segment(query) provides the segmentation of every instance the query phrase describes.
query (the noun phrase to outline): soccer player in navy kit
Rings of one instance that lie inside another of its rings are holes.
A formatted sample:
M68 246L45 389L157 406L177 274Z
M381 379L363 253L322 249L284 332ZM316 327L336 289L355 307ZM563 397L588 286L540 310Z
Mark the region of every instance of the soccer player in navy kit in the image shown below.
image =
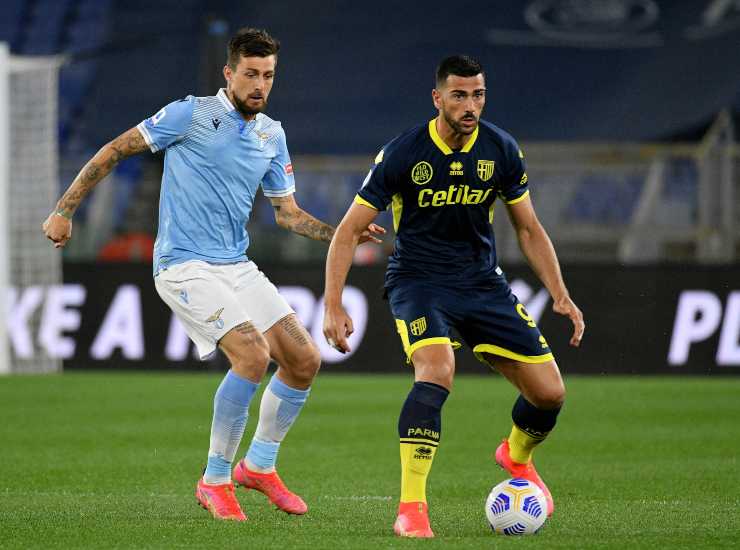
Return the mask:
M275 75L279 43L263 30L242 28L229 42L227 63L223 71L228 86L211 97L188 97L174 102L104 146L81 171L42 226L46 236L61 248L71 237L71 218L83 198L121 159L148 150L165 152L159 215L159 227L154 253L155 288L184 326L203 359L220 347L232 365L215 394L210 442L206 470L196 486L196 499L218 519L245 521L231 481L231 467L247 421L248 407L272 358L279 366L263 394L256 431L247 453L234 469L234 478L240 486L261 491L282 511L303 515L308 509L303 500L285 486L275 470L276 457L283 439L301 411L320 364L319 350L288 304L264 274L245 256L249 241L246 227L258 189L272 202L277 223L288 230L315 240L330 241L335 229L301 210L294 200L294 177L284 131L279 123L263 114ZM362 239L381 242L370 234L384 231L373 223Z
M405 354L415 371L415 382L400 413L401 497L394 529L399 536L432 537L426 498L426 482L441 436L441 409L452 386L455 367L453 350L461 344L452 340L451 328L455 328L481 361L496 368L521 392L512 409L513 429L495 451L496 462L513 476L530 479L544 490L548 503L548 515L553 513L553 498L532 464L532 450L552 431L566 391L549 345L522 304L515 298L497 262L492 226L494 201L498 197L505 203L525 257L554 299L554 311L569 317L575 328L569 344L579 346L584 330L583 316L567 292L552 243L537 218L531 202L523 154L510 134L479 118L485 103L485 76L479 63L468 56L455 56L444 59L437 69L433 101L440 116L398 136L384 146L332 240L326 266L324 335L332 346L348 352L347 337L352 331L352 321L341 305L341 295L354 252L363 231L382 209L392 208L396 233L394 252L390 258L385 281L386 292Z

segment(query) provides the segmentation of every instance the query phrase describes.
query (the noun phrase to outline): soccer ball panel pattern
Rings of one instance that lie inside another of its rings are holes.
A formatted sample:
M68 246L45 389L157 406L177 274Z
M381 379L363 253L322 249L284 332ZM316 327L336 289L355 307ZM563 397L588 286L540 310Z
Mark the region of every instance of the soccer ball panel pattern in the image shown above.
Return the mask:
M504 481L495 486L488 495L485 510L487 519L492 529L495 533L506 535L522 535L533 534L540 530L547 519L545 495L540 488L530 481L519 478L512 478Z

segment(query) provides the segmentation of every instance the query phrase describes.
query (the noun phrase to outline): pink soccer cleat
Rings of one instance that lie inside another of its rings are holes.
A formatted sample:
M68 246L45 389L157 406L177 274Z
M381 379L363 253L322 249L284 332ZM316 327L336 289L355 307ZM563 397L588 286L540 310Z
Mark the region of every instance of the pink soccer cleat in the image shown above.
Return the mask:
M508 472L514 478L524 478L536 484L543 492L546 498L548 517L552 515L554 510L554 504L552 496L549 490L537 472L531 460L525 464L514 462L510 455L510 450L508 440L504 439L495 452L495 459L499 466Z
M430 526L428 515L428 507L426 502L402 502L399 504L398 515L394 525L394 531L397 536L415 538L433 538L434 536Z
M198 502L203 508L207 510L217 519L237 521L245 521L248 519L243 512L235 495L234 485L230 483L215 485L206 484L201 477L197 484L195 494Z
M302 498L289 490L282 481L277 472L265 473L259 473L249 470L243 460L236 465L233 477L238 486L248 489L254 489L259 491L266 495L270 501L274 504L281 510L290 514L301 515L305 514L308 509Z

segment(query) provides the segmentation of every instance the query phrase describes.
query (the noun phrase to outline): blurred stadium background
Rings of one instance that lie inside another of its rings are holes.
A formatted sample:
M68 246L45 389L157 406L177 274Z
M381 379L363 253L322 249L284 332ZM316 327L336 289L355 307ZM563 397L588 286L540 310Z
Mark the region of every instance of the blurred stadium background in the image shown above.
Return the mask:
M0 331L0 372L163 370L221 371L228 367L221 356L205 364L195 359L186 336L155 293L151 279L151 247L154 240L162 156L146 154L122 162L76 214L73 239L61 254L45 242L38 227L81 166L101 145L180 96L214 94L220 86L225 44L231 32L244 25L265 27L283 42L268 113L284 123L296 173L298 201L306 210L331 223L339 222L379 148L401 130L434 117L430 96L435 65L445 54L467 53L479 58L487 71L488 96L485 117L514 134L526 154L534 204L557 249L570 291L586 315L587 331L581 350L568 349L569 324L551 313L549 296L523 262L502 206L494 220L501 263L517 293L544 330L565 374L739 375L740 371L740 160L740 3L736 0L562 0L423 2L302 2L294 0L254 3L219 0L2 0L0 8L0 122L0 212L5 222L0 235L0 283L7 321ZM320 337L325 246L289 234L275 226L268 200L260 201L250 222L250 255L282 290L323 349L325 372L405 372L390 313L380 296L385 259L392 245L359 248L346 299L358 327L351 357L337 356ZM461 372L483 373L467 351L458 355ZM738 419L738 396L725 407Z

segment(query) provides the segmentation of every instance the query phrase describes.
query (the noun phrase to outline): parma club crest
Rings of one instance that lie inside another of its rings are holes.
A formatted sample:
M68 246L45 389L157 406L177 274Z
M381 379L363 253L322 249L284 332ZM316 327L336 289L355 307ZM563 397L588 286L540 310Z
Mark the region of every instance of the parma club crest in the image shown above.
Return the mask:
M480 179L485 182L491 179L494 173L495 161L485 160L478 160L477 167L477 173Z
M422 334L426 331L427 327L427 322L425 317L420 317L410 323L410 328L411 332L414 336L418 336Z

